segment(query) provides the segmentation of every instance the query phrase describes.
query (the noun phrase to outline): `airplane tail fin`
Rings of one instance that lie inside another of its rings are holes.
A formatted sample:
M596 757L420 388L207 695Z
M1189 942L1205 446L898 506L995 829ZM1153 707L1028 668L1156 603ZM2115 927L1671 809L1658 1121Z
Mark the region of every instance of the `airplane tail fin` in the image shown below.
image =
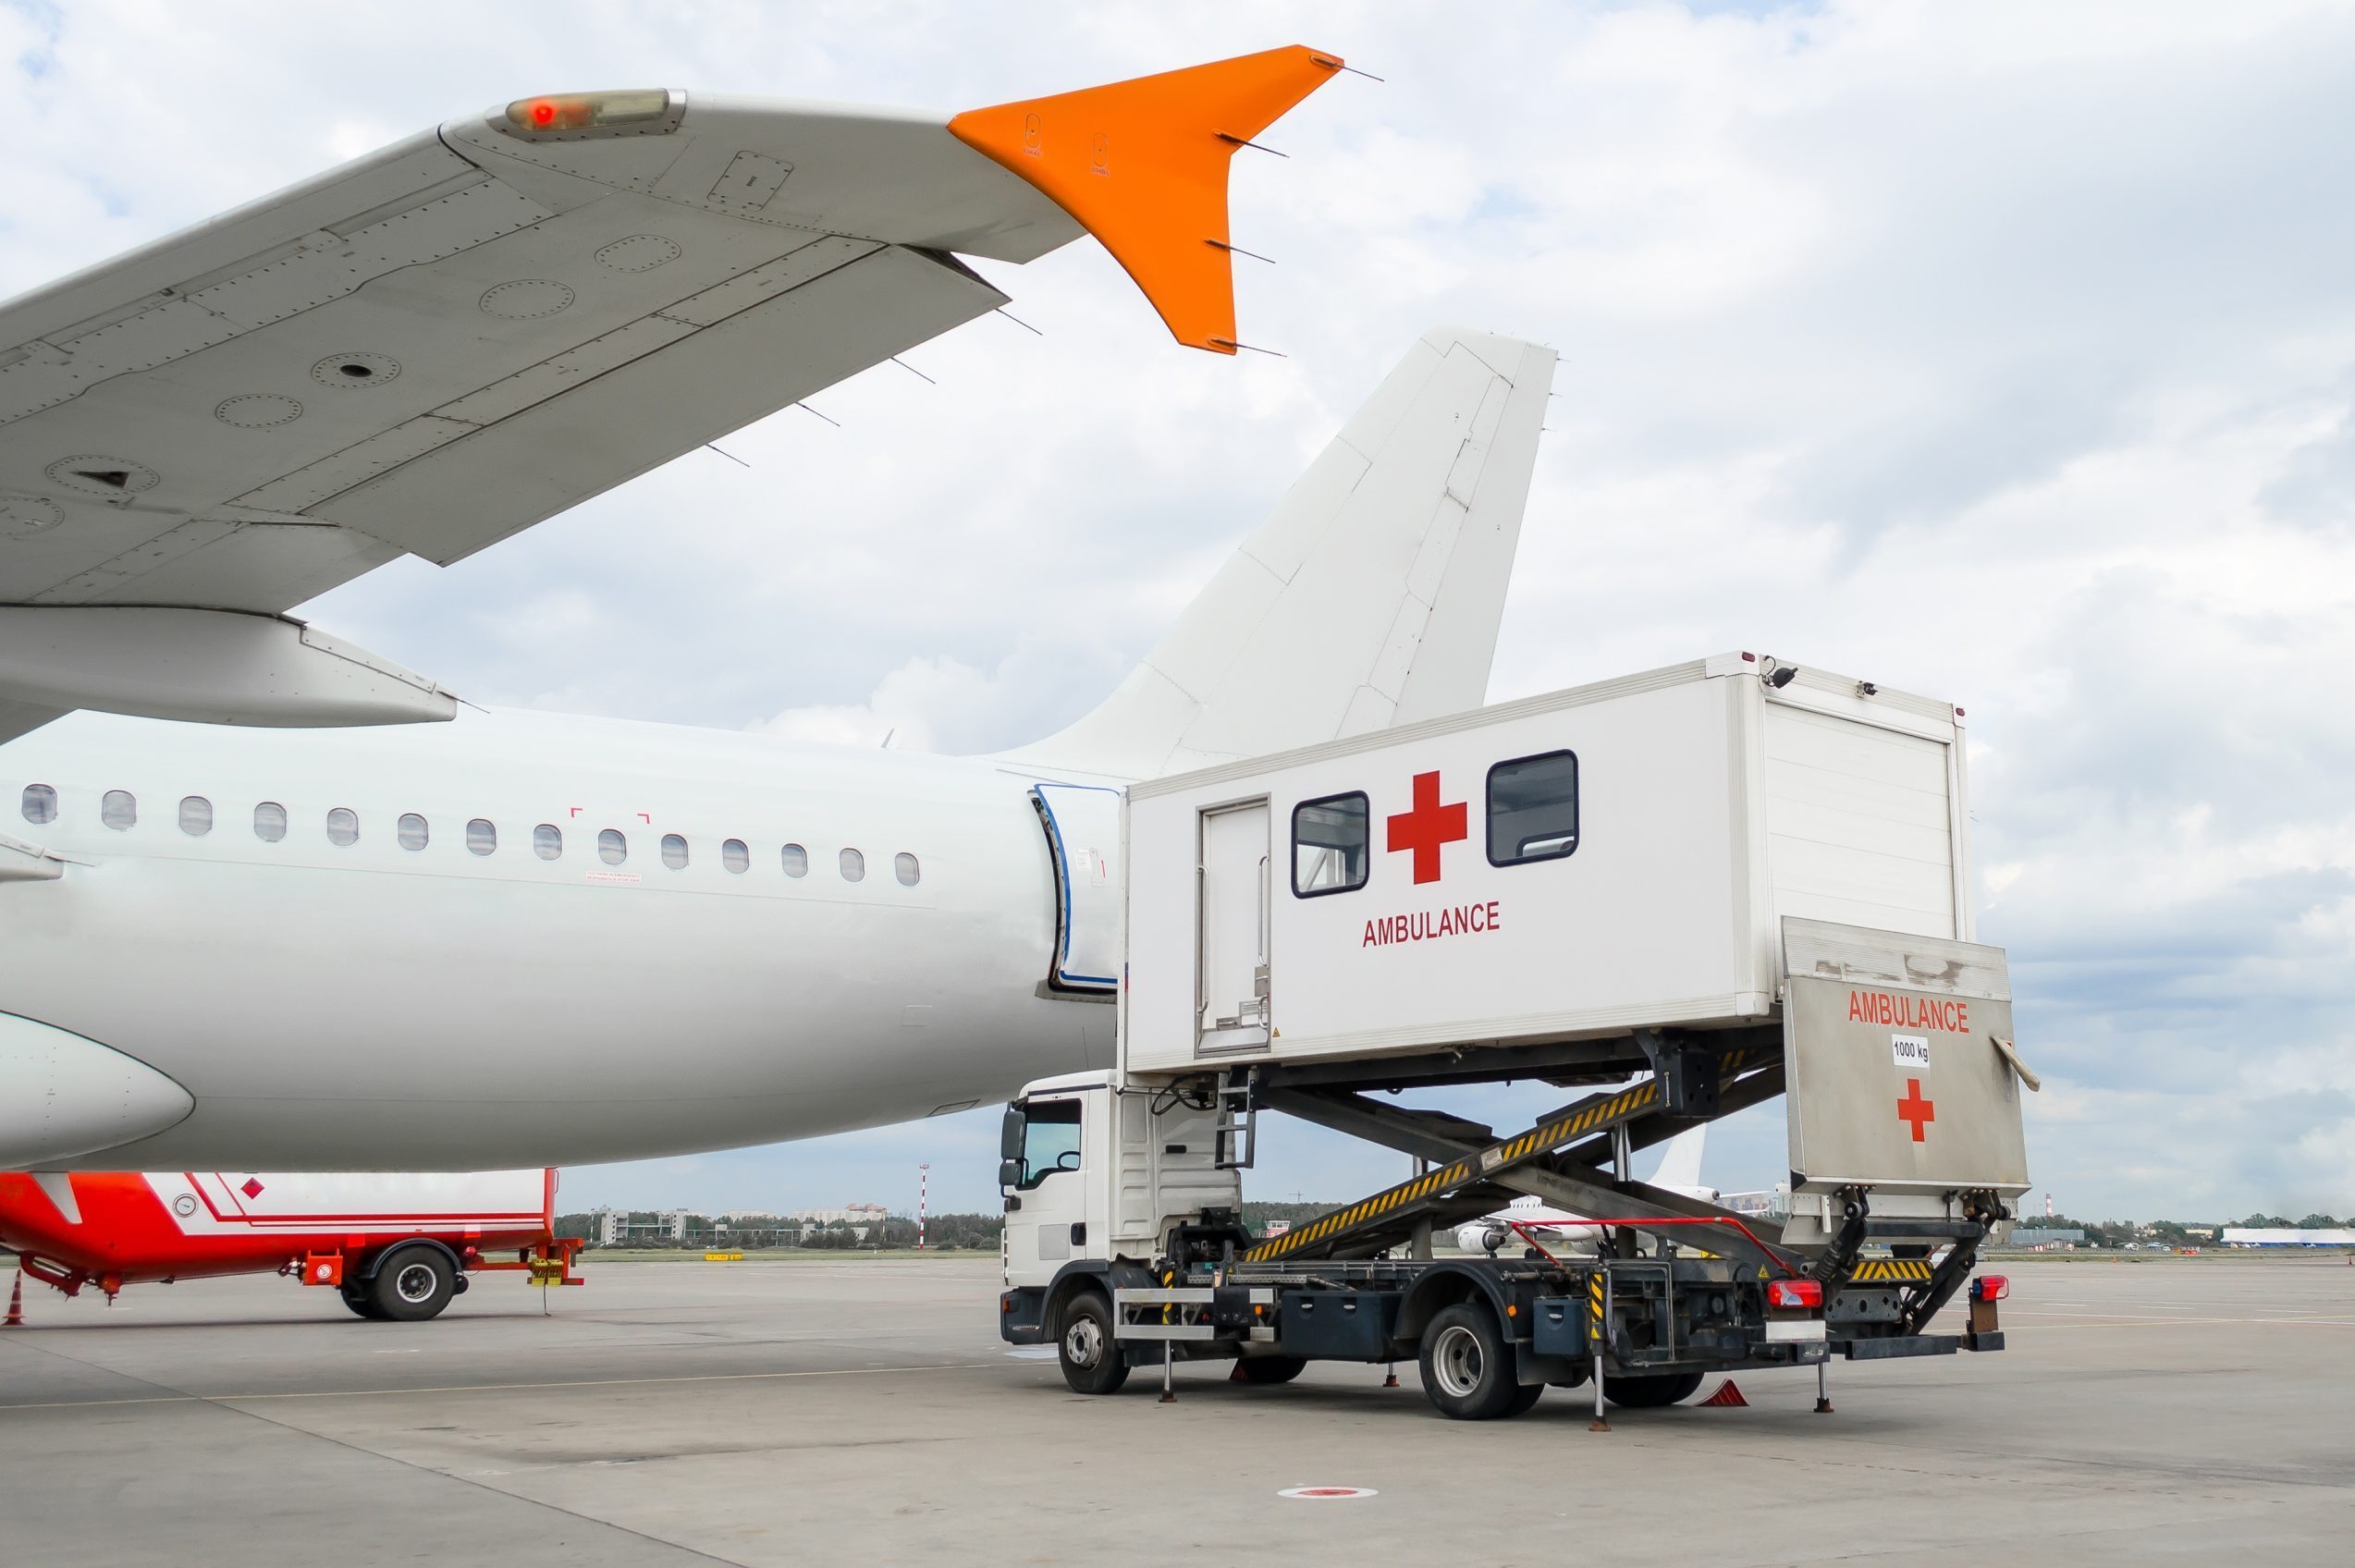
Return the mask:
M1704 1122L1676 1135L1663 1145L1660 1163L1649 1180L1650 1185L1672 1191L1689 1192L1702 1187L1700 1172L1707 1126Z
M1125 778L1145 778L1479 706L1485 692L1556 355L1541 346L1459 328L1440 328L1418 341L1150 653L1105 703L1058 734L1007 755L1023 765Z

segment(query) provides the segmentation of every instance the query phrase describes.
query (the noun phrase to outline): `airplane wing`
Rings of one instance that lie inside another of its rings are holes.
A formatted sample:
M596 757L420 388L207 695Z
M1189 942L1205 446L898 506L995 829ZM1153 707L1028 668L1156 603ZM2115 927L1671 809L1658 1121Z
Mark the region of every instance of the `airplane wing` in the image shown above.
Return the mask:
M1224 178L1232 151L1341 67L1337 57L1294 48L957 116L653 91L532 98L450 123L0 306L0 741L77 706L215 722L304 725L448 718L455 701L426 679L285 619L282 612L404 553L446 565L1005 302L958 254L1020 263L1098 231L1184 342L1233 351Z

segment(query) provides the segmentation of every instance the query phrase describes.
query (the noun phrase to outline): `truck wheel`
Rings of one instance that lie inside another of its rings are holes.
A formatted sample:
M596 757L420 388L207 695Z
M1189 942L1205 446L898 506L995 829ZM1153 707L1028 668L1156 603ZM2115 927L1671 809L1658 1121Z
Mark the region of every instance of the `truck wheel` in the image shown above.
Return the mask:
M1093 1395L1115 1393L1125 1382L1130 1369L1114 1338L1110 1302L1100 1291L1087 1290L1075 1294L1063 1307L1058 1329L1059 1361L1067 1384L1075 1392Z
M340 1292L344 1304L356 1315L366 1319L377 1319L382 1317L366 1288L355 1284L343 1287Z
M1513 1376L1513 1354L1503 1342L1492 1313L1483 1303L1461 1302L1436 1313L1424 1332L1418 1362L1426 1395L1442 1415L1453 1419L1484 1420L1505 1415L1520 1386Z
M413 1245L398 1249L381 1261L367 1289L377 1317L393 1321L423 1321L437 1316L455 1295L455 1273L446 1257L433 1248Z
M1306 1369L1306 1358L1286 1356L1260 1356L1243 1359L1237 1363L1242 1380L1257 1385L1278 1385L1287 1383L1297 1378Z
M1516 1391L1502 1414L1505 1417L1517 1416L1527 1412L1538 1403L1547 1386L1543 1384L1517 1385Z
M1609 1403L1626 1408L1657 1408L1675 1404L1697 1391L1703 1378L1702 1373L1625 1375L1608 1378L1604 1392Z

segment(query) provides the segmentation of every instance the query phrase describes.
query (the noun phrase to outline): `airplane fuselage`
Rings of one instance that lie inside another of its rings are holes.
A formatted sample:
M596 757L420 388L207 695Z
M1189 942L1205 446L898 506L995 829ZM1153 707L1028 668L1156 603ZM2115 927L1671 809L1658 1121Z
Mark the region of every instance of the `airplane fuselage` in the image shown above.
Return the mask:
M751 734L503 711L444 724L333 732L218 729L78 713L0 749L6 832L67 861L55 879L0 885L0 1011L75 1033L166 1073L197 1100L187 1120L152 1137L59 1164L80 1168L456 1169L615 1159L772 1141L925 1116L1005 1096L1031 1077L1109 1063L1113 1009L1041 993L1056 937L1055 871L1024 774L991 761L801 744Z

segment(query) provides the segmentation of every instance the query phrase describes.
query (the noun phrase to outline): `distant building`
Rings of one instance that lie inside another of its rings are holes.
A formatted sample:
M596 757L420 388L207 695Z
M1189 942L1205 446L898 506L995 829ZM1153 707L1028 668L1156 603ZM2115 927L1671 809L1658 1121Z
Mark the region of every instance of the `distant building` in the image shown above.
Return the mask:
M2324 1230L2226 1227L2222 1233L2223 1243L2228 1246L2330 1246L2355 1247L2355 1229L2341 1228Z
M839 1223L856 1225L879 1225L888 1216L889 1210L882 1205L853 1203L837 1207L806 1208L791 1211L783 1218L807 1225L826 1225Z
M598 1246L624 1245L633 1242L681 1242L684 1238L688 1211L624 1211L601 1208L592 1211L595 1242Z
M2014 1229L2009 1245L2025 1247L2035 1247L2060 1244L2079 1245L2086 1243L2086 1232L2079 1227L2050 1227L2030 1228L2022 1227Z

